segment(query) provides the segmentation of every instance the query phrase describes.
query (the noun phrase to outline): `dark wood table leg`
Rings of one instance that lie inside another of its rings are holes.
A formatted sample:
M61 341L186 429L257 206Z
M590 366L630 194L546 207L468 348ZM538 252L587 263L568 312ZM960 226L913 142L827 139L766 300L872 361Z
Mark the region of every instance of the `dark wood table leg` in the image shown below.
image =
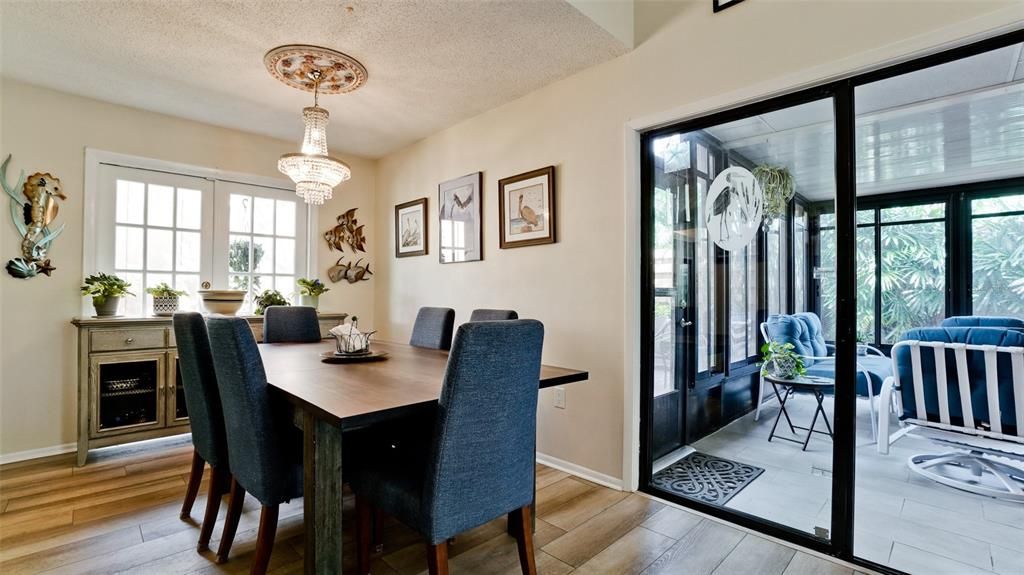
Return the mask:
M304 570L307 575L322 573L342 574L342 506L343 502L342 487L342 433L340 428L305 411L303 421L304 445L304 501L305 545Z

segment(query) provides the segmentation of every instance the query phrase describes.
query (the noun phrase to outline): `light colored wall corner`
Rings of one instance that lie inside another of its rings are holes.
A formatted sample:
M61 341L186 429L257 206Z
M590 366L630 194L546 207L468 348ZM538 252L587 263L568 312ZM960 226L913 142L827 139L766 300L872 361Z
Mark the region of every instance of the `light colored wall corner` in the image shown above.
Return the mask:
M617 477L610 476L579 465L571 462L559 459L543 453L538 452L536 455L536 461L541 464L612 489L634 491L635 488L631 489L627 486L624 486L623 481Z
M50 255L57 268L53 276L19 280L0 270L0 432L0 457L42 449L57 449L76 440L77 372L76 332L69 322L82 311L79 290L85 271L82 264L85 148L89 148L259 176L281 178L276 169L277 157L298 147L301 133L291 142L194 122L63 93L3 78L0 84L0 133L3 139L0 155L13 154L9 175L16 178L19 170L49 172L60 178L69 198L61 203L58 221L67 225L63 235L54 242ZM353 179L336 190L337 201L347 205L346 192L353 189L368 212L363 217L372 219L376 161L342 157L353 168ZM372 286L360 286L361 290L328 292L324 309L373 310ZM20 241L6 214L0 223L0 263L15 256ZM330 205L321 212L321 223L332 210Z
M622 43L627 50L634 48L634 0L567 0L573 7L599 25Z

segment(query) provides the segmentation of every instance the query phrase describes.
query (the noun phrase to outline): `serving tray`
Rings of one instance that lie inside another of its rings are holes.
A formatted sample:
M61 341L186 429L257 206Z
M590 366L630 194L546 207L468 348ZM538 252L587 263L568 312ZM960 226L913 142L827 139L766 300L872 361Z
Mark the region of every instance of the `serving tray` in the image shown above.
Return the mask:
M341 355L334 352L324 352L320 354L322 362L332 364L340 364L366 362L378 361L385 360L388 356L388 352L374 351L368 353L355 355Z

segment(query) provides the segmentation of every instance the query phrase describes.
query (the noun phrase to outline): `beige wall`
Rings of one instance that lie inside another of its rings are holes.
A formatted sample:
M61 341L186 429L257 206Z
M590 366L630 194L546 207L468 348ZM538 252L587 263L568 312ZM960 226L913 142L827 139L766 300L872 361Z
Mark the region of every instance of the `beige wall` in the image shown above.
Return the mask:
M54 243L50 255L57 268L52 276L19 281L0 271L0 457L28 450L48 448L76 441L76 360L75 331L68 321L80 313L82 300L77 292L84 274L94 271L82 269L84 151L86 147L230 171L277 177L276 162L279 155L294 150L301 135L297 131L295 141L284 141L155 114L4 80L0 89L0 155L13 154L8 180L13 184L19 170L49 172L60 179L69 198L61 204L58 220L67 224L64 234ZM342 210L358 206L361 220L373 221L376 161L344 157L353 169L353 179L336 188L334 201L320 209L318 229L322 232ZM321 309L361 314L372 320L375 279L357 286L337 284L322 298ZM3 200L0 218L0 264L18 255L20 242ZM319 266L318 275L326 281L326 269L334 260L322 240L318 240ZM379 238L368 225L370 257Z
M567 409L554 409L550 390L541 394L538 451L614 478L623 477L624 391L635 371L632 360L635 313L635 197L626 184L636 167L626 161L626 124L636 118L655 117L668 121L667 110L726 105L753 86L785 87L778 81L812 69L799 81L811 81L907 55L912 52L1024 18L1024 3L948 2L789 1L753 0L714 16L708 2L638 3L636 18L638 46L632 53L585 71L440 132L379 161L377 227L382 237L393 237L393 205L427 195L432 213L437 207L436 184L475 171L484 171L484 262L441 266L437 260L437 217L431 217L430 256L397 260L390 249L380 252L375 318L386 337L407 338L416 309L424 304L455 307L458 321L465 321L474 307L514 307L523 316L541 319L546 327L544 362L590 370L590 382L567 386ZM497 249L497 179L551 164L557 165L558 244L507 250ZM1002 9L995 19L984 15Z

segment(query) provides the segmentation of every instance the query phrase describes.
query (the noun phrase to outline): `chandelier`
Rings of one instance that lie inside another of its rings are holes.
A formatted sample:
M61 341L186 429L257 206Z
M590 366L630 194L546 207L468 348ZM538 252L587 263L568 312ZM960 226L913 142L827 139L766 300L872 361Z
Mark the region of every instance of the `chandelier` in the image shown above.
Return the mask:
M365 68L357 61L339 52L320 47L300 45L290 45L276 48L267 53L264 59L268 69L275 77L289 86L313 92L314 99L313 106L303 108L304 135L300 152L282 155L278 161L278 170L289 177L295 184L296 194L309 204L320 205L331 198L335 186L351 178L350 166L329 155L326 132L329 119L329 111L320 107L318 101L320 93L333 94L352 92L365 82L367 76Z

